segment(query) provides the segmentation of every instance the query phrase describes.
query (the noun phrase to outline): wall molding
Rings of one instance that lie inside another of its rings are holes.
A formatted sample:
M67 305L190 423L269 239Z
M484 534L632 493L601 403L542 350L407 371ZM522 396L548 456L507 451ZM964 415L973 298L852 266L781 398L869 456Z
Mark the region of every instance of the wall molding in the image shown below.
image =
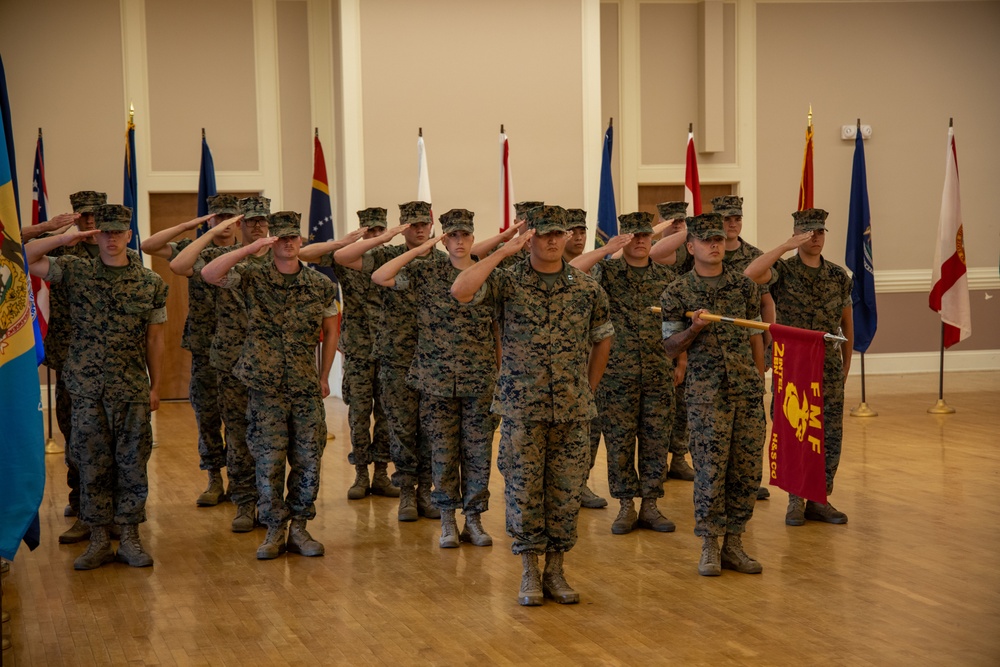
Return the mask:
M911 270L890 270L874 272L876 293L896 293L929 292L931 288L932 269L913 269ZM996 267L974 267L968 269L967 277L970 290L1000 289L1000 270Z
M344 186L343 204L340 210L349 212L362 209L366 207L363 114L361 23L360 0L339 0L341 47L340 59L342 91L341 99L343 106L341 110L344 170L340 175ZM337 231L344 233L358 226L357 218L346 213L343 228Z
M938 373L940 368L940 351L928 352L865 354L865 371L867 375ZM945 353L945 373L977 371L991 371L1000 370L1000 349L986 350L954 351ZM856 352L852 362L851 377L860 377L860 362Z
M591 247L589 240L596 236L598 200L600 185L601 151L602 123L601 38L601 15L600 0L581 0L582 53L581 57L582 91L582 157L583 207L588 213L588 243L587 247Z

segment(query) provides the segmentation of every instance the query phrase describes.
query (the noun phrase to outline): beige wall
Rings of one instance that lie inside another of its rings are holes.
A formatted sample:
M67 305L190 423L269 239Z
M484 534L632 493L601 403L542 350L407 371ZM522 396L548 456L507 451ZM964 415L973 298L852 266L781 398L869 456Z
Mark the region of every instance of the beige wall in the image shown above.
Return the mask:
M602 122L607 123L609 118L613 118L617 121L619 130L615 147L612 152L612 177L615 185L616 201L616 210L621 212L621 190L622 184L620 131L622 122L619 84L620 80L619 37L620 24L618 3L601 3L601 64Z
M499 129L502 122L509 136L515 198L542 199L570 207L583 205L582 144L581 4L579 0L512 0L505 3L456 1L364 0L361 4L361 34L364 107L364 152L366 205L387 207L393 220L398 216L398 204L417 197L417 129L422 126L427 149L434 210L438 214L457 206L475 211L480 238L497 230L499 211Z
M278 18L278 44L279 84L281 108L282 209L301 212L303 229L307 229L311 193L313 162L313 128L311 124L309 66L309 52L306 4L305 0L283 0L277 4Z
M70 211L69 194L81 190L107 191L111 201L121 202L126 113L123 104L122 48L118 0L93 0L86 3L46 0L18 2L0 2L0 44L10 97L22 216L30 223L33 160L38 127L44 130L50 214Z

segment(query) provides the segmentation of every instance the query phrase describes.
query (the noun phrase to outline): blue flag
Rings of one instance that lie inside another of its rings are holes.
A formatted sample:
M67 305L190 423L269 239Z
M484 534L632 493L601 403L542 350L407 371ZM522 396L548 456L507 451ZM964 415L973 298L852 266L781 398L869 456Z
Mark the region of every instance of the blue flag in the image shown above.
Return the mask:
M42 133L39 127L39 135L37 140L33 170L32 188L33 192L32 211L32 225L47 221L47 193L44 175L44 151ZM47 330L48 313L45 305L45 311L41 312L35 307L34 326L36 359L38 366L45 362L45 351L44 340ZM36 305L43 302L38 298L38 294L43 294L44 303L48 304L48 284L36 277L30 277L32 288L32 302Z
M845 263L853 274L852 292L854 333L853 350L863 353L867 350L874 337L877 327L877 317L871 237L871 220L868 195L863 140L859 126L857 134L853 164Z
M614 190L611 168L611 164L613 141L613 126L609 121L609 126L605 134L603 147L598 209L598 223L595 241L595 249L604 246L610 238L618 234L617 219Z
M207 216L209 212L207 198L218 194L216 184L213 158L203 130L201 150L201 159L199 175L199 185L197 203L197 217ZM200 236L207 231L207 224L201 224L196 231L196 235Z
M132 212L131 227L132 237L128 247L134 250L142 257L137 219L137 180L135 162L135 127L130 116L127 128L124 168L123 205L130 208Z
M32 549L37 547L39 539L38 509L41 504L45 481L44 438L40 391L38 380L33 321L36 315L21 238L13 136L3 63L0 58L0 221L0 425L0 556L12 560L22 540Z
M314 139L314 166L309 217L309 234L308 241L318 243L334 240L334 235L330 195L324 155L319 139L317 135ZM328 276L334 283L338 282L331 267L321 267L313 265L316 269Z

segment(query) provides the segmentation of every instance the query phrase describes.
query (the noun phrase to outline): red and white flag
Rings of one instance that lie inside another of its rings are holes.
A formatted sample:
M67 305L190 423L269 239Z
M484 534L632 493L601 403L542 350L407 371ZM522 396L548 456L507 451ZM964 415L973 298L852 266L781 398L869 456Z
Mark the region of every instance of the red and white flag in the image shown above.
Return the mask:
M702 211L701 195L693 130L689 127L688 141L686 155L685 190L685 200L688 204L688 213L692 216L700 215Z
M32 226L47 221L47 189L45 180L44 159L44 152L41 128L39 128L34 164L32 188ZM49 284L40 278L32 276L31 283L35 298L39 327L43 340L47 334L47 324L49 317Z
M432 204L426 151L421 128L418 134L418 141L417 145L418 155L418 173L417 200ZM431 220L435 235L439 232L432 210L431 211Z
M957 157L953 127L949 124L945 179L942 200L929 303L930 308L940 314L944 326L943 345L947 348L971 336L971 315L964 244Z
M500 167L499 196L500 218L500 232L508 229L515 218L513 188L509 159L509 147L508 138L504 131L503 125L501 125L500 138L500 157L501 163Z

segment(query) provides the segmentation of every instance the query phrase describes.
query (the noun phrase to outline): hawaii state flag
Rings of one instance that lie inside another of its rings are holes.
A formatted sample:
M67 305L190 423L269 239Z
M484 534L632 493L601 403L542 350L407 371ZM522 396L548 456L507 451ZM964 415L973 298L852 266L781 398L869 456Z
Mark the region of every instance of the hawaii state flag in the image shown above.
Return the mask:
M499 195L500 217L501 223L500 232L507 230L515 219L513 189L509 158L509 147L508 138L501 124L500 139L500 170Z
M949 123L945 178L942 200L929 303L930 308L939 313L944 327L943 344L946 349L971 336L971 318L960 194L957 156L953 126Z
M611 119L605 134L603 145L600 177L598 211L598 221L595 240L595 248L599 248L605 245L609 239L618 234L618 230L614 188L612 173L613 127L613 119Z
M827 503L826 488L823 399L823 375L825 351L824 333L776 324L771 324L769 330L773 338L773 383L774 409L772 431L767 450L768 471L770 483L792 494L820 503Z
M33 172L32 192L33 196L32 207L32 226L47 221L47 190L45 178L43 139L40 127L36 147ZM37 320L42 341L47 334L47 323L49 316L49 284L40 278L32 276L31 281L37 312Z
M684 199L689 205L688 213L692 216L696 216L702 213L701 193L693 131L693 129L689 124L689 130L686 154L685 189L685 195Z

